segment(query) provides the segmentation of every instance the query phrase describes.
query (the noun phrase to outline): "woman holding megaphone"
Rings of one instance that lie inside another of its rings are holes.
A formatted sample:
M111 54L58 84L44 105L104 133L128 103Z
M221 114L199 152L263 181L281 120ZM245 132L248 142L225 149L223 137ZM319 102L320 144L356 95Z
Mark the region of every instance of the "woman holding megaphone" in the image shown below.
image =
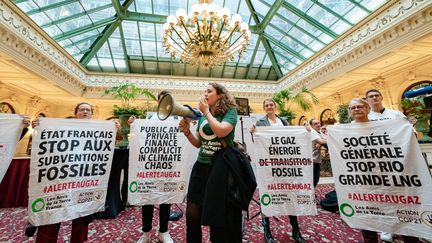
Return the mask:
M196 133L190 130L190 119L182 119L179 124L180 131L183 132L191 144L200 149L197 160L192 170L190 178L187 196L187 208L186 212L187 230L187 242L202 242L201 222L210 222L205 224L210 226L210 240L213 242L242 242L242 213L240 208L230 205L226 201L225 205L220 205L222 212L203 212L204 199L207 198L206 192L207 182L213 167L212 155L217 151L223 148L223 142L228 146L234 146L233 142L234 138L234 131L237 121L237 113L235 99L230 95L225 87L217 83L209 83L204 92L204 96L199 100L198 107L203 115L199 120ZM205 220L211 218L211 220Z

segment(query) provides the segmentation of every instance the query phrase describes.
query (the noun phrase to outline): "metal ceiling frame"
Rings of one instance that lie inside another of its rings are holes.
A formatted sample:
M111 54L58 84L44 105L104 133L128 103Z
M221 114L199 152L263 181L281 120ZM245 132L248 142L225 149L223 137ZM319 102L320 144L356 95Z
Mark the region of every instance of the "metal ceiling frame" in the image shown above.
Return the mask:
M284 7L302 19L306 22L313 26L322 32L328 35L334 39L335 39L340 36L339 35L318 21L312 18L308 15L304 13L293 5L285 1L284 1L282 5Z
M127 53L127 49L126 47L124 34L122 25L120 23L119 28L120 34L120 38L123 50L124 56L127 72L130 73L129 60L128 54Z
M310 0L318 6L322 8L328 12L335 16L339 19L347 24L348 24L351 28L354 24L350 22L342 16L337 13L326 6L322 4L317 0Z
M281 29L277 26L276 26L271 23L268 25L275 29L279 31L280 32L285 34L285 36L290 38L298 44L302 46L303 48L307 49L312 52L315 53L317 52L315 51L308 46L303 43L304 42L299 41L299 40L288 33L286 33Z
M102 33L102 35L97 38L90 48L92 50L87 53L81 58L80 63L84 66L86 66L103 45L108 39L115 30L120 24L121 20L116 19L113 23L105 27L105 28Z
M296 26L297 25L293 22L289 20L283 16L279 14L277 14L275 15L293 26L291 29L294 28L298 30L308 36L312 39L322 44L323 45L328 45L322 41L318 38L310 33L304 29L300 27ZM281 32L284 33L286 32Z
M282 44L277 40L273 37L272 36L265 33L262 35L268 40L275 45L279 47L294 57L295 57L304 62L307 58L301 55L296 51Z
M115 17L110 17L106 19L103 19L94 23L83 26L79 28L70 30L58 35L51 37L57 42L71 38L93 30L98 29L102 27L110 25L118 21L117 17L113 16Z
M111 4L106 4L93 9L87 10L83 12L67 16L68 17L60 18L60 19L49 22L40 26L42 28L46 28L63 23L70 20L84 16L100 11L111 7L113 5Z
M75 2L79 2L79 0L66 0L61 2L60 2L44 6L45 7L39 7L38 9L32 10L26 13L26 14L30 16L30 15L40 13L49 10L53 9L67 5L68 5Z
M271 6L268 12L264 18L263 18L262 22L258 25L259 27L257 31L259 33L264 32L265 27L268 25L273 17L277 12L280 7L284 1L285 0L276 0ZM250 0L246 1L249 2L250 2ZM261 0L259 1L262 2ZM252 11L251 12L252 14Z
M119 17L122 13L129 5L133 3L134 0L126 1L125 1L123 7L120 3L119 0L112 0L112 2L116 11L116 15L115 16L116 20L105 27L102 36L98 37L96 41L91 45L91 51L85 53L83 57L81 58L80 63L84 66L86 66L99 50L103 45L109 38L115 30L115 29L121 25L122 19Z
M259 39L263 45L266 51L267 55L269 55L270 61L271 61L275 71L278 78L281 78L283 75L280 68L278 64L275 56L268 42L264 37L262 33L264 32L258 32L257 34L259 35ZM254 8L250 0L245 0L248 7L250 11L252 17L257 25L258 26L260 26L260 21L257 16ZM267 17L271 19L273 17ZM260 30L260 28L257 29Z
M78 45L91 39L95 39L102 35L102 33L98 34L97 34L89 36L85 38L79 40L75 42L69 41L72 43L64 46L62 47L66 49L67 49L73 46Z
M347 0L356 6L360 8L364 11L368 13L369 14L371 14L371 11L366 8L362 5L361 5L357 2L354 0Z
M278 13L277 13L274 15L280 18L288 23L297 29L301 32L307 35L311 38L323 44L324 45L326 45L326 43L325 43L320 40L315 36L310 33L304 29L300 27L298 27L296 23L295 23ZM284 31L280 33L287 33ZM258 13L257 15L263 16ZM270 6L266 2L267 6Z
M85 68L95 57L99 70L104 71L97 54L103 46L107 43L114 69L118 71L115 61L120 59L119 52L113 53L110 44L110 38L118 27L120 36L120 42L123 52L126 72L131 73L131 60L141 61L142 73L153 73L153 70L146 70L145 61L156 62L156 73L161 74L167 73L174 74L174 59L161 54L157 31L166 21L167 16L159 14L153 14L155 10L152 2L151 13L142 13L128 10L131 4L136 4L135 0L125 0L122 5L120 0L111 0L111 3L102 5L86 10L81 0L64 0L43 6L35 0L10 0L17 4L29 2L26 6L31 9L25 13L30 16L40 13L45 15L32 17L40 22L46 17L43 22L49 21L39 27L43 29L54 27L63 32L51 37L58 42L62 42L63 48L68 49L72 56L79 58L79 55L83 54L79 61ZM224 71L226 67L234 67L234 78L239 67L248 68L242 78L249 78L252 69L257 68L257 73L254 79L268 77L276 75L278 79L284 76L282 69L289 70L277 61L288 54L293 57L287 57L283 59L293 64L294 68L308 59L304 55L303 50L308 50L307 56L311 53L317 53L310 45L294 37L291 31L298 31L308 36L308 41L321 44L316 49L328 45L319 36L323 34L333 39L339 38L339 34L332 30L333 26L340 20L351 28L356 24L345 18L346 14L340 14L318 0L312 0L309 8L304 11L285 0L274 0L273 5L263 0L256 0L269 8L267 12L262 14L256 11L252 0L238 1L236 13L246 4L250 12L249 23L249 30L258 36L255 47L251 48L252 56L245 58L238 58L234 61L223 64L221 78L225 78ZM128 54L127 42L123 28L122 21L136 22L139 37L134 37L133 41L139 42L139 48L134 42L133 47L139 49L141 56ZM149 23L153 25L155 47L155 55L143 56L147 54L143 48L144 37L149 37L140 30L141 23ZM78 2L81 6L83 12L74 11L75 13L55 20L47 11L63 7ZM320 8L319 16L325 14L338 19L327 27L314 17L307 14L313 6ZM63 23L81 18L87 15L91 22L78 28L70 29L70 25ZM109 9L112 13L111 7L115 10L115 14L95 22L90 15ZM354 6L345 13L351 13L356 7L369 14L373 12L355 0L346 0ZM260 64L254 62L258 51L265 53ZM289 12L295 19L290 19L282 15L281 8ZM312 30L299 26L300 19L313 28ZM274 34L282 34L277 38L273 37L266 29L270 25ZM288 23L287 28L272 21L276 15L280 23ZM73 38L91 31L96 32L86 34L83 39ZM169 69L158 65L169 62ZM185 63L183 67L184 76L189 66ZM209 78L214 75L212 68L208 73ZM170 14L171 5L167 5L167 9ZM256 25L250 25L253 19ZM272 66L268 68L269 59ZM187 8L189 8L189 0L187 0ZM226 0L224 0L222 6L226 5ZM201 70L197 68L197 76ZM314 34L317 29L319 33ZM120 67L123 73L123 66Z

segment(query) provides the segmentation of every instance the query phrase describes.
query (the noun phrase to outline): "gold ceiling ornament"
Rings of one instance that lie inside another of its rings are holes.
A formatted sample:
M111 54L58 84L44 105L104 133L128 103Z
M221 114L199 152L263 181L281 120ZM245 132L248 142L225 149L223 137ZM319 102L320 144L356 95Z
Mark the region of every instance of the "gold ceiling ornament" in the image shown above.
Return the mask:
M162 41L163 46L167 53L170 53L173 58L180 57L180 62L187 63L207 69L211 68L216 65L221 65L227 61L233 61L236 52L240 58L244 54L249 43L251 34L248 24L241 21L241 16L237 13L230 18L230 10L227 8L220 9L218 5L211 3L211 0L199 0L199 3L193 5L189 14L183 9L178 9L175 16L172 15L168 16L167 21L163 26Z

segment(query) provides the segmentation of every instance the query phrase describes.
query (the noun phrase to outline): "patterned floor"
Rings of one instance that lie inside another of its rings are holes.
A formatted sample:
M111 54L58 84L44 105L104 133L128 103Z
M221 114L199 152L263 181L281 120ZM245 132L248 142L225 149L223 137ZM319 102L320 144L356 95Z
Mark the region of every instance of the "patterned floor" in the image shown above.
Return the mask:
M360 232L351 228L341 220L338 214L331 213L318 208L319 214L315 216L305 216L299 217L299 221L302 234L307 242L362 242L362 238ZM135 242L141 237L141 214L140 207L129 207L125 211L121 212L116 219L94 220L90 225L89 229L88 242ZM24 235L24 229L26 225L26 208L6 208L0 210L0 242L34 242L34 238L29 238ZM288 217L281 217L277 220L272 218L272 232L277 242L294 242L291 238L291 228ZM260 216L246 222L244 237L244 242L263 242L263 238L262 227L260 223ZM175 242L185 242L185 216L180 221L170 223L170 232ZM71 222L62 223L60 233L59 242L68 242L71 228ZM326 192L333 190L334 184L320 184L317 189L317 195L322 198ZM158 242L157 233L157 212L156 210L153 226L152 235L152 242ZM250 215L255 215L260 207L252 201L251 206ZM209 236L207 227L203 227L204 233L204 242L209 242ZM179 206L184 209L184 205Z

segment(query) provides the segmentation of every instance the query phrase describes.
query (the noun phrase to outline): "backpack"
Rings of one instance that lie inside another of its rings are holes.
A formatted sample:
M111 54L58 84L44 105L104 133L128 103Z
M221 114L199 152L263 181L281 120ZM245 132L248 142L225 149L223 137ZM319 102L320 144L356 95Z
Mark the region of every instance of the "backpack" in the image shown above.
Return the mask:
M339 210L338 204L336 191L334 190L325 194L325 198L323 198L320 202L321 208L327 211L329 211L335 213Z

